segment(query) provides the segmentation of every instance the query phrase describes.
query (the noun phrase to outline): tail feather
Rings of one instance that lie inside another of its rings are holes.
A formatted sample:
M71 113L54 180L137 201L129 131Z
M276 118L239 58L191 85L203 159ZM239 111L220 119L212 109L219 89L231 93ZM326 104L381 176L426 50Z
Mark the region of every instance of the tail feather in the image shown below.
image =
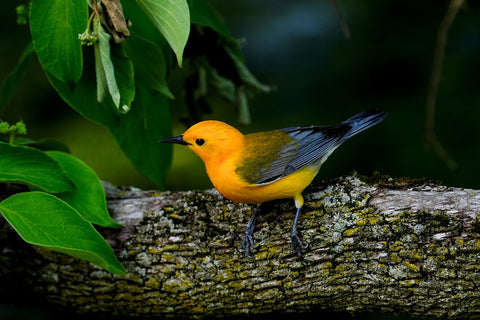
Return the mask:
M385 119L386 113L381 111L373 110L369 110L357 114L341 123L347 124L351 126L351 130L345 135L344 139L348 139L364 130L365 130L375 125Z

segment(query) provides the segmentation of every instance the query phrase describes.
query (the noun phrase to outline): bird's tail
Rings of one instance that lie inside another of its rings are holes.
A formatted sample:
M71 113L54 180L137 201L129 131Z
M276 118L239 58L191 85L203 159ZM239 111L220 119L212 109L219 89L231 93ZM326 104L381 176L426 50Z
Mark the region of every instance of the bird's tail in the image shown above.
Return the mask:
M344 138L347 139L361 132L362 131L371 127L382 121L386 117L386 113L381 111L373 110L369 110L357 114L350 118L342 122L351 126L351 130L346 134Z

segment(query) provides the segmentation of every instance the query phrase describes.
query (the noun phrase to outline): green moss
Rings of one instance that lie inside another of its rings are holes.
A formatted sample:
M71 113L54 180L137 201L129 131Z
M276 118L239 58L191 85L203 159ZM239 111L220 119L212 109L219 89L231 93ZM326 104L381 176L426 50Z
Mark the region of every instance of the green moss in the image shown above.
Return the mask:
M467 240L466 247L469 250L478 251L476 252L480 251L480 239L473 239L468 241Z
M168 253L164 253L162 256L162 261L165 262L173 262L174 260L174 256L172 254Z
M436 227L444 227L449 225L450 221L450 217L443 213L437 212L435 212L432 216L431 220L431 224Z
M357 219L355 222L357 226L365 226L367 223L367 219L363 218L364 219Z
M392 252L398 252L403 249L404 249L404 245L403 242L399 241L396 241L391 244L390 243L389 250Z
M446 258L444 257L449 254L449 249L445 247L437 247L436 245L435 250L437 252L435 252L438 257L442 257Z
M408 280L404 280L400 281L400 286L404 287L408 287L417 286L419 282L419 280L417 279L406 279Z
M176 252L180 250L180 246L178 244L172 243L167 243L169 244L165 244L162 248L161 246L161 251L166 252Z
M148 287L154 289L159 289L161 286L161 282L154 278L151 278L144 284Z
M456 278L456 274L455 270L453 270L445 268L440 268L435 274L437 277L445 279L452 279Z
M342 264L338 265L337 265L333 271L333 277L338 279L339 278L344 278L346 273L346 269L344 265Z
M148 246L148 250L149 254L156 255L160 253L160 251L158 249L151 246Z
M205 313L205 308L201 306L195 305L197 306L192 307L191 309L192 313L203 314Z
M369 217L368 220L369 225L374 226L372 225L376 225L380 222L378 221L381 221L381 217L377 216L371 216L373 217Z
M352 229L348 229L343 232L343 235L346 237L351 237L356 234L358 233L358 228L350 228Z
M480 217L477 216L476 220L472 223L471 228L471 232L476 233L480 233Z
M394 263L400 263L402 260L401 256L400 258L398 254L399 253L392 252L394 253L390 253L390 261Z
M402 260L402 265L403 265L409 269L407 270L409 270L415 273L419 273L420 271L420 267L416 265L411 263L408 261L404 260L403 262Z
M183 292L189 289L193 286L191 282L187 280L181 280L177 278L178 279L170 279L164 282L162 288L163 286L163 290L169 293L175 293L180 294L178 293Z
M329 261L322 263L321 268L323 270L331 270L333 266L333 264Z
M415 187L419 185L440 185L441 181L437 180L433 180L429 178L414 178L404 177L394 178L384 174L378 172L374 172L372 176L366 176L360 175L354 172L353 175L358 178L362 181L368 184L372 184L376 185L381 188L400 189L405 189Z

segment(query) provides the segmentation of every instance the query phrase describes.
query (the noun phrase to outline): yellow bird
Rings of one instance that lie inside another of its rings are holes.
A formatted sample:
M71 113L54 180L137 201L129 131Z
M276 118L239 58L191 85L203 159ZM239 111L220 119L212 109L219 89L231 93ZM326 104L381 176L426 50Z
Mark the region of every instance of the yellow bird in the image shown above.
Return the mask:
M297 209L291 233L292 246L299 256L305 248L297 234L297 224L304 201L302 192L313 180L323 163L336 148L347 139L380 122L386 117L385 112L370 110L358 114L339 124L328 126L292 127L270 131L248 134L244 134L226 123L212 120L200 122L189 128L183 135L158 141L165 143L174 143L186 145L203 160L208 175L215 188L226 198L233 201L258 205L247 224L244 241L245 255L249 256L250 249L255 248L252 235L256 215L260 204L277 199L292 198Z

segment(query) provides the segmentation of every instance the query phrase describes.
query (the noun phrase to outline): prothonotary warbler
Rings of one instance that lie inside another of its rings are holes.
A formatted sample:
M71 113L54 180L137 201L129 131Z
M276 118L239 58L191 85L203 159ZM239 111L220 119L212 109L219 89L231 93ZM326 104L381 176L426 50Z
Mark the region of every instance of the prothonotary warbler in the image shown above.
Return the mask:
M325 126L291 127L277 130L247 134L243 134L233 127L223 122L210 120L197 123L191 127L182 135L159 141L166 143L174 143L186 145L203 160L208 175L215 188L225 197L233 201L258 205L246 227L244 244L246 257L251 249L255 247L252 236L256 214L261 203L278 199L293 198L297 209L291 233L292 246L299 256L305 248L297 234L297 224L304 201L302 191L310 184L329 155L347 139L380 122L387 116L384 112L371 110L360 113L337 125Z

